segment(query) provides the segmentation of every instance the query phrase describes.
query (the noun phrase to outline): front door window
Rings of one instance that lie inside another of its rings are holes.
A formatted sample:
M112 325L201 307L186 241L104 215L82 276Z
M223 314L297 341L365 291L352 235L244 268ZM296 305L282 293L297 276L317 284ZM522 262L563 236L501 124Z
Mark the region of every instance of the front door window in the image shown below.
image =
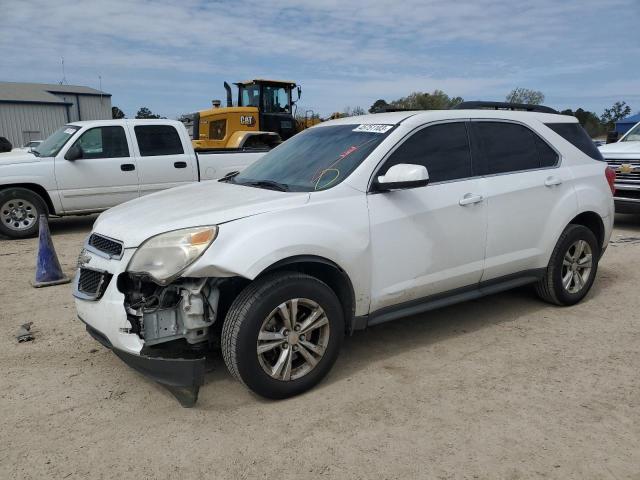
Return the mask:
M266 113L290 113L289 98L289 92L285 87L279 86L272 86L266 85L264 88L264 94L263 111Z
M241 86L241 106L260 107L260 89L258 85L251 85L247 86Z

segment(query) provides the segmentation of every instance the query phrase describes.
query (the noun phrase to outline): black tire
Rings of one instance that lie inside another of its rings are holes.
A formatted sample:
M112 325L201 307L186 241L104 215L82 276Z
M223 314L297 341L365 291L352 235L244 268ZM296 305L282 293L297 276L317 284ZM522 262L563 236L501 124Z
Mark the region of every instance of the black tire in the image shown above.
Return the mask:
M0 191L0 234L4 235L12 239L16 239L32 237L38 235L39 223L39 216L42 214L48 215L48 209L46 203L41 196L31 190L20 187L10 187ZM4 205L11 205L14 200L17 207L21 201L29 203L28 217L24 217L29 220L29 227L22 229L16 229L15 225L20 222L9 222L6 215L9 211Z
M570 224L562 233L554 249L544 276L536 285L536 292L541 299L553 304L563 306L574 305L583 299L589 291L594 281L597 271L601 250L595 235L591 230L582 225ZM572 293L563 286L563 261L568 251L580 240L586 241L591 250L592 260L592 266L588 278L577 292Z
M309 275L293 272L277 272L258 279L244 289L234 301L226 316L222 331L221 346L224 360L231 374L256 394L273 399L281 399L297 395L313 387L328 373L337 358L344 335L344 321L342 307L334 292L325 283ZM314 300L323 310L328 320L329 334L327 345L322 356L314 367L302 377L286 381L274 378L268 374L261 366L257 351L258 334L265 320L273 310L283 303L295 298Z
M11 152L11 151L13 147L10 141L4 137L0 137L0 153Z

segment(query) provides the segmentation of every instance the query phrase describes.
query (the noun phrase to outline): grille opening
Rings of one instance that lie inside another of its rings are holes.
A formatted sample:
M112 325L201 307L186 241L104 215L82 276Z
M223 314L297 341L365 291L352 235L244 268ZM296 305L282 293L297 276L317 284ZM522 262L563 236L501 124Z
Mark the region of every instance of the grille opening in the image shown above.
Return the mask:
M79 290L84 293L91 294L95 294L98 290L100 283L102 279L102 273L94 270L82 269L80 274L79 283Z
M617 189L615 195L616 198L620 198L622 199L626 198L640 200L640 191L634 190L623 190Z
M121 256L123 248L122 244L119 242L102 236L98 234L92 234L89 240L89 245L100 251L108 254L111 256L117 257Z
M640 183L640 163L638 160L620 159L607 159L607 164L616 171L616 181L624 183L627 182L636 184ZM626 172L621 169L622 165L630 165L631 170Z
M96 299L100 298L104 292L111 278L111 274L104 272L83 268L80 271L78 282L78 291Z

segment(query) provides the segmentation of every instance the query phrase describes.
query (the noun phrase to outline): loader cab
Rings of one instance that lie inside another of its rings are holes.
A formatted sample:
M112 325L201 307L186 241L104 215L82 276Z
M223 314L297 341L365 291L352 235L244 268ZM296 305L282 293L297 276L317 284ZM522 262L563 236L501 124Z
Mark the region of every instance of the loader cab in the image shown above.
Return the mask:
M259 111L259 130L278 133L282 140L286 140L296 133L293 111L295 103L300 96L301 90L297 87L297 99L293 100L293 92L296 87L295 82L259 79L236 83L238 90L238 107L256 107Z

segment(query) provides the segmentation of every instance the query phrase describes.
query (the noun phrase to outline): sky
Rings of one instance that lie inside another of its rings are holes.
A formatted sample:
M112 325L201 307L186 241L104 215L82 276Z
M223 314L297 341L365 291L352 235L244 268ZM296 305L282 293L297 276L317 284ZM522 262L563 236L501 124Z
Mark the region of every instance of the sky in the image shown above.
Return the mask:
M142 105L168 118L210 107L211 99L225 99L223 83L258 78L292 79L303 87L298 109L310 109L324 116L358 106L368 109L378 97L390 101L417 91L441 90L468 100L501 100L516 86L543 91L546 104L559 109L582 107L600 114L617 100L625 100L636 113L640 108L640 0L328 0L202 1L190 0L154 1L0 0L3 21L0 30L0 81L58 83L63 80L61 56L65 65L64 83L100 88L113 95L111 100L131 118Z

